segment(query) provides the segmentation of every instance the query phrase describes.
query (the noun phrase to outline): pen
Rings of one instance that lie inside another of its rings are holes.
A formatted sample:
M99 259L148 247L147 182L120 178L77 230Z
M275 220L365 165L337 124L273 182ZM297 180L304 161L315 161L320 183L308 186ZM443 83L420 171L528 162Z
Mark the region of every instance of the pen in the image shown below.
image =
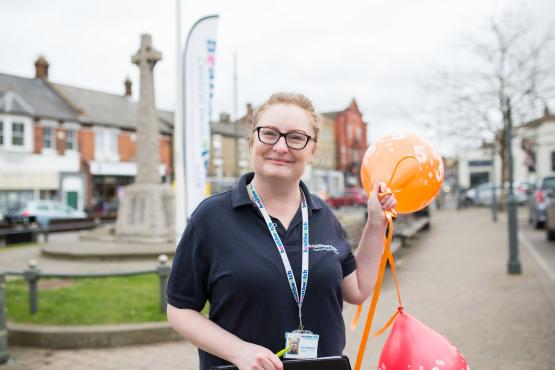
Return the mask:
M276 356L279 358L281 358L286 352L290 350L291 346L289 346L284 349L276 353Z

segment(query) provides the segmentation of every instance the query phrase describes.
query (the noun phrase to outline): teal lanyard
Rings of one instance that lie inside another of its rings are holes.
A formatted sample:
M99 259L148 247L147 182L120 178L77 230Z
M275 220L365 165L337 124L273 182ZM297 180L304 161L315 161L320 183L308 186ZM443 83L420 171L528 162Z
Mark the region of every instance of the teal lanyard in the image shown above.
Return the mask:
M272 236L274 242L277 248L283 263L288 281L294 298L299 310L299 330L303 330L302 315L302 306L306 292L309 272L309 234L308 209L304 193L301 188L301 202L302 224L302 265L301 284L300 297L298 292L297 285L286 251L273 222L270 217L267 210L263 204L261 199L255 190L254 184L251 182L248 187L249 194L256 204L260 211Z

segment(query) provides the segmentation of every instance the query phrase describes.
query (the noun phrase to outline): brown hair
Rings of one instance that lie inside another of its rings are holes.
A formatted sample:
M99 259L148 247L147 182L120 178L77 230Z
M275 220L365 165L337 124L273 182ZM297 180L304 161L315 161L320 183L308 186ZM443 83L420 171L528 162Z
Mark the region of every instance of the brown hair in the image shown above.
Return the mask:
M248 117L248 123L250 130L248 140L248 147L252 147L253 137L252 132L255 128L263 112L273 105L280 104L287 104L296 106L304 110L309 116L314 133L314 142L317 142L320 121L319 117L310 99L307 97L299 93L285 92L279 92L273 94Z

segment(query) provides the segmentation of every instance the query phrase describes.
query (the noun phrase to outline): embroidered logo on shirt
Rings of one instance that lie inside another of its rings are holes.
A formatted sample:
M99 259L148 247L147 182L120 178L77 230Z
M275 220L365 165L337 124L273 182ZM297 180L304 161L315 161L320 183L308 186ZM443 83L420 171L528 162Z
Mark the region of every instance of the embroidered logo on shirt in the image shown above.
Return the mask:
M330 245L318 244L314 244L316 245L310 245L309 247L313 252L330 251L336 254L339 254L339 251L334 246Z

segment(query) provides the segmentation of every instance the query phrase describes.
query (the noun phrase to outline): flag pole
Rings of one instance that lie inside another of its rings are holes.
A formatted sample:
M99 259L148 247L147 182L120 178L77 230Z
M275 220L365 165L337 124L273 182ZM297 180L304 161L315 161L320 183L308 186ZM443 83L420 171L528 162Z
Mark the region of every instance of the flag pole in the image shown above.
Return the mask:
M183 76L183 60L182 41L181 18L181 0L176 0L176 78L177 82L176 91L176 99L174 121L173 150L174 156L174 178L175 200L175 240L177 244L185 227L187 211L187 202L185 188L185 150L183 136L184 138L183 115L183 93L184 89Z

